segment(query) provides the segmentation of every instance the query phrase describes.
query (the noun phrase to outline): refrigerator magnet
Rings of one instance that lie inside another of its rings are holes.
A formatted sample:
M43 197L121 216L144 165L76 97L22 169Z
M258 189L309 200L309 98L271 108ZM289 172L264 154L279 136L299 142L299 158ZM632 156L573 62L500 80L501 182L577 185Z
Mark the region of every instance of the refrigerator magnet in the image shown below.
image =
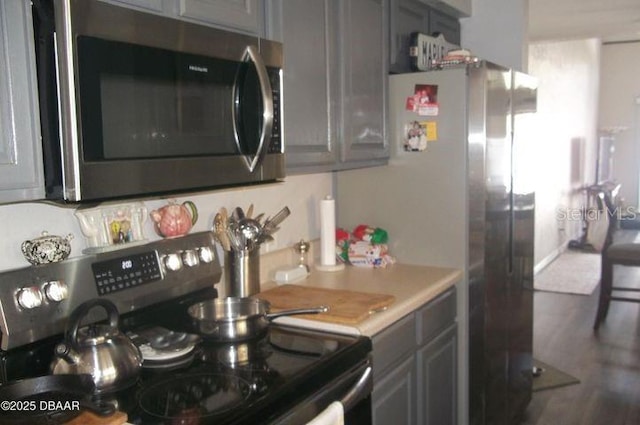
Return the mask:
M411 152L420 152L426 150L427 146L427 127L425 122L420 122L414 120L405 124L404 128L403 147L404 151Z
M432 142L437 141L438 138L437 133L437 122L435 121L427 121L422 124L424 124L427 142Z
M414 112L417 112L421 116L437 116L439 111L437 99L438 87L437 85L421 84L416 84L414 88L413 102Z

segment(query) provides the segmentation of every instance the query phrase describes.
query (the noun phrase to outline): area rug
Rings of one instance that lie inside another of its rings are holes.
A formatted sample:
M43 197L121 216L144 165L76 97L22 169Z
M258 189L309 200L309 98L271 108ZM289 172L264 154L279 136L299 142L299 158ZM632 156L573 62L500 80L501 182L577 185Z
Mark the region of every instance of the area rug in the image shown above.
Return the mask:
M571 385L580 383L579 379L576 378L551 366L536 359L533 359L534 368L536 367L542 370L540 375L533 378L533 391L539 391Z
M579 251L567 250L556 258L554 261L534 276L534 289L544 291L557 292L584 295L590 295L598 285L600 277L600 253L590 253Z

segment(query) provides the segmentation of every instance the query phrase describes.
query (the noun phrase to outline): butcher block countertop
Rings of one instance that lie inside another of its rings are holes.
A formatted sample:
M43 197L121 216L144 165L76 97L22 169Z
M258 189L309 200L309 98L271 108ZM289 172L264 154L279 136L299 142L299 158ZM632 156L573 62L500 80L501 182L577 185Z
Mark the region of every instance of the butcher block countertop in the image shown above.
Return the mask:
M296 285L317 288L332 289L389 295L396 299L384 310L371 313L368 317L357 323L346 323L339 321L334 323L295 316L283 317L275 319L276 323L347 334L373 336L401 318L422 306L460 281L463 273L456 269L398 264L394 264L386 268L373 269L348 266L337 272L324 272L314 269L306 279L292 283ZM262 282L261 287L262 292L278 287L276 282Z

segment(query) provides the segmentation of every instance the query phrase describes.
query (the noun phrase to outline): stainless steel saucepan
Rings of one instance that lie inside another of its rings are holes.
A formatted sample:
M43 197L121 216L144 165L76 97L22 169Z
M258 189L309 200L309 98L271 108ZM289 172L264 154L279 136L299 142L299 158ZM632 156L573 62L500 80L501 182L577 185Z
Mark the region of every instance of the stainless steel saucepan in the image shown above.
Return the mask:
M216 298L195 304L188 308L188 313L193 320L199 333L204 337L226 342L250 339L262 335L267 329L270 322L277 317L294 315L323 313L328 311L328 307L324 306L312 308L285 310L270 314L270 305L267 301L256 298L246 298L228 297L223 299Z

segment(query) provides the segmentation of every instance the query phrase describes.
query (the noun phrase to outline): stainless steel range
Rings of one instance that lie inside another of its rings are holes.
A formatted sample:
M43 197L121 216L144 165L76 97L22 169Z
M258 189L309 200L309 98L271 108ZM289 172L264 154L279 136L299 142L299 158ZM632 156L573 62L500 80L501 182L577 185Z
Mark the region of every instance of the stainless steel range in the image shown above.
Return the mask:
M71 313L88 300L103 299L114 303L120 315L119 326L140 349L143 356L142 371L134 384L93 398L100 403L111 403L128 414L129 422L138 424L201 423L232 424L278 423L303 424L315 417L334 401L345 403L345 421L352 424L370 423L371 368L370 361L371 341L367 338L323 333L271 324L266 333L248 340L220 343L198 334L186 308L197 302L217 297L216 286L222 275L212 233L203 232L105 253L81 257L47 265L29 267L0 274L0 382L4 384L24 379L49 376L56 346L62 341ZM103 309L93 308L83 318L82 325L103 321L107 316ZM164 350L159 342L174 344L170 350Z

